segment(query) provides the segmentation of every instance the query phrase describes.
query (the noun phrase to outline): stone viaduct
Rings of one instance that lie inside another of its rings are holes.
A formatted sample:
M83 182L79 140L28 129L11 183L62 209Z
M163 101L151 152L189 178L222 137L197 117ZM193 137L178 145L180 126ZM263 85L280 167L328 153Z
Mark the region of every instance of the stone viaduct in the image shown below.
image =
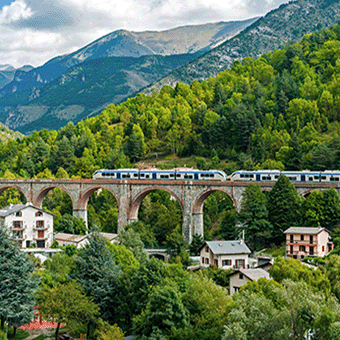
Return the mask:
M122 229L126 225L131 222L138 220L138 212L141 203L146 196L153 191L158 190L163 190L171 194L178 202L182 211L183 222L182 231L187 242L190 243L194 234L199 234L203 236L203 207L206 199L212 192L219 191L226 193L232 200L237 210L240 210L243 192L249 183L248 182L214 181L162 181L130 180L74 179L0 179L0 194L5 190L9 188L15 188L22 192L27 201L31 202L36 206L41 208L44 197L51 190L55 188L59 188L68 194L72 201L73 207L73 215L78 218L82 218L87 224L87 203L91 195L99 189L105 189L112 193L117 202L119 211L118 216L118 230ZM333 186L340 195L340 183L295 183L298 193L305 196L315 189L323 190ZM270 191L274 183L272 182L258 182L263 191Z

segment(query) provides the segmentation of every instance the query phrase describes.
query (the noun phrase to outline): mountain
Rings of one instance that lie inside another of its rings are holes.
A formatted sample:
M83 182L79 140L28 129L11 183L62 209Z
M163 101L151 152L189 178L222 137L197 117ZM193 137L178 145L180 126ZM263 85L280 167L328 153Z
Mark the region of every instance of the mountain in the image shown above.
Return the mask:
M168 55L188 53L195 53L201 51L205 51L223 42L236 34L258 19L256 17L245 21L227 22L222 22L211 24L192 26L186 26L166 31L156 32L131 32L124 30L118 30L107 35L72 53L56 57L50 60L43 65L33 69L29 72L25 73L19 73L15 75L15 80L0 90L0 96L4 96L30 88L39 87L55 79L66 71L71 67L87 60L101 58L101 57L122 56L139 57L143 55Z
M13 67L14 66L7 64L3 64L5 65L0 65L0 88L4 87L6 85L12 81L13 81L15 74L15 72L18 70ZM29 65L22 66L19 70L27 72L34 68L33 67Z
M78 121L90 114L95 113L106 105L122 100L159 79L174 69L190 61L198 55L220 44L254 22L258 18L254 18L244 21L224 22L202 25L181 27L166 31L158 32L131 32L123 30L116 31L97 40L74 53L54 58L42 66L29 70L19 70L15 73L14 80L0 90L0 120L12 128L27 133L32 129L57 128L71 120ZM90 104L85 102L83 97L84 93L96 93L96 99ZM178 55L178 58L163 58L162 55ZM93 68L97 62L96 70L99 76L94 76ZM155 58L141 58L145 55L159 56ZM112 78L118 74L120 78L112 82ZM36 124L32 123L37 119L41 120ZM70 97L72 104L68 106ZM88 76L88 66L91 71ZM65 87L70 88L66 93ZM95 102L97 106L91 105ZM100 78L100 83L96 82ZM49 118L45 119L47 114Z
M175 68L183 65L195 58L196 54L185 54L170 56L143 56L139 58L127 57L109 57L90 60L70 68L67 72L37 91L38 96L28 105L21 105L2 116L3 122L14 129L27 134L40 129L59 129L70 121L76 122L100 111L110 104L118 102L134 94L140 89L165 75ZM13 94L14 99L17 94Z
M251 57L256 58L265 53L267 53L283 47L290 43L299 41L306 34L335 25L340 20L340 2L333 0L297 0L282 5L277 9L271 11L237 35L214 49L199 57L187 65L173 71L168 75L143 91L144 93L149 94L155 91L159 91L164 85L174 86L177 82L183 82L189 84L196 80L201 81L215 76L220 72L230 67L235 60L241 60L246 57Z

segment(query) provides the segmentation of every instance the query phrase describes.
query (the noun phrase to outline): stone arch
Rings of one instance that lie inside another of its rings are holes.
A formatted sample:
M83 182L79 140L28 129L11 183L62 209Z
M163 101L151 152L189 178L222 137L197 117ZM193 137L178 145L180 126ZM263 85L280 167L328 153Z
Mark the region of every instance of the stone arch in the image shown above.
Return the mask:
M128 212L128 221L137 221L138 219L138 212L141 204L144 198L150 193L154 191L159 190L165 191L172 195L177 201L179 204L182 212L182 216L184 219L184 208L183 203L175 193L167 188L160 186L152 186L152 187L145 189L140 192L132 199L129 211Z
M119 209L119 200L117 194L109 188L108 188L104 186L99 185L95 186L86 190L82 195L78 202L77 209L78 210L86 210L87 208L87 204L90 197L93 193L100 189L104 189L110 192L115 198L118 206L118 211Z
M33 200L33 205L34 205L39 208L42 208L42 204L43 200L49 191L53 190L53 189L57 188L61 190L67 194L70 198L72 203L72 207L74 211L76 205L75 204L74 200L70 192L65 188L61 186L57 185L49 185L40 190L36 195Z
M0 196L5 190L13 188L16 189L23 194L26 199L27 202L31 201L30 200L29 195L28 197L28 193L24 192L19 186L13 185L5 185L0 187Z
M312 191L316 190L320 191L324 191L322 189L312 188L307 190L306 190L302 192L299 192L298 190L298 195L303 197L306 198L312 193Z
M224 193L228 195L231 199L235 208L237 209L237 205L235 200L232 194L222 188L216 188L212 187L214 188L209 188L209 189L199 194L193 203L193 209L192 213L195 214L202 214L203 212L203 208L205 200L214 192L219 191Z

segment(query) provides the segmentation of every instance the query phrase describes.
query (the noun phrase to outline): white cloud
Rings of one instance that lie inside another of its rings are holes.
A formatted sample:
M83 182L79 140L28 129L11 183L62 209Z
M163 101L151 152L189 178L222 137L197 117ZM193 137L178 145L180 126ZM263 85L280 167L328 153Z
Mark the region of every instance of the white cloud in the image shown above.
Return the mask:
M0 24L9 24L23 19L27 19L33 16L34 14L30 7L28 7L24 0L17 0L8 5L3 7L0 12Z
M212 22L244 19L261 14L265 14L269 10L288 0L168 0L28 0L15 0L8 6L4 6L0 11L0 64L9 63L17 67L25 63L37 66L58 55L69 53L112 31L122 28L135 31L152 30L162 30L185 25Z

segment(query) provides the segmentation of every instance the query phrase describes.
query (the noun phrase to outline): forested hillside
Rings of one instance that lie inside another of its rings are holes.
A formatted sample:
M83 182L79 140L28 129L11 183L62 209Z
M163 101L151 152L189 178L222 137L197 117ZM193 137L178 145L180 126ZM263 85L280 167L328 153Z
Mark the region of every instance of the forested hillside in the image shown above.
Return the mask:
M261 168L310 169L321 170L338 168L339 131L340 71L339 59L340 28L337 24L331 29L305 36L301 42L262 56L258 59L247 58L240 62L235 62L232 68L221 73L216 77L200 83L196 81L190 85L178 84L174 89L166 86L158 93L151 96L140 94L119 105L110 105L99 115L83 121L76 125L71 123L58 131L42 130L20 141L14 141L1 145L1 171L9 170L27 177L34 176L48 168L55 174L62 167L70 176L91 177L95 169L127 166L148 156L175 155L182 157L193 155L213 160L214 166L224 170L229 174L237 168Z
M159 93L149 96L140 94L119 105L109 105L100 115L84 120L76 125L70 123L58 131L44 130L35 132L30 136L0 144L0 166L1 176L19 176L28 178L71 177L91 178L94 171L100 168L124 168L134 166L144 167L155 165L162 168L184 165L189 165L200 168L220 168L228 174L237 169L252 169L273 168L293 170L311 169L316 170L339 169L340 123L340 65L339 61L340 25L305 36L302 41L265 55L256 60L249 58L234 63L232 68L221 73L216 77L200 83L196 81L189 85L178 83L174 90L166 85ZM181 223L180 210L163 195L147 199L141 211L144 221L154 229L144 235L155 235L157 242L164 243L166 235L171 233ZM235 211L229 201L219 196L213 197L205 203L205 216L206 237L235 237ZM105 231L115 231L117 216L117 206L107 205L101 213L100 197L90 199L91 210L89 216L90 225L100 224ZM49 197L43 206L59 215L56 222L60 223L63 213L72 214L72 206L58 195ZM311 220L307 205L300 203L304 208L299 214L302 223L327 223L328 213ZM164 221L171 221L166 232L161 228L162 215ZM266 241L262 238L261 245L276 238L270 234ZM99 216L93 216L96 210Z
M241 60L246 57L250 56L254 58L260 57L262 53L272 52L277 49L284 48L286 44L300 41L303 35L327 28L338 23L340 16L340 6L339 1L327 0L296 0L282 5L278 8L271 11L233 38L209 52L193 61L187 65L175 70L165 77L148 88L144 92L148 94L155 90L159 91L162 86L166 85L175 86L176 83L181 82L189 84L196 80L202 81L216 75L227 68L230 68L235 60Z

